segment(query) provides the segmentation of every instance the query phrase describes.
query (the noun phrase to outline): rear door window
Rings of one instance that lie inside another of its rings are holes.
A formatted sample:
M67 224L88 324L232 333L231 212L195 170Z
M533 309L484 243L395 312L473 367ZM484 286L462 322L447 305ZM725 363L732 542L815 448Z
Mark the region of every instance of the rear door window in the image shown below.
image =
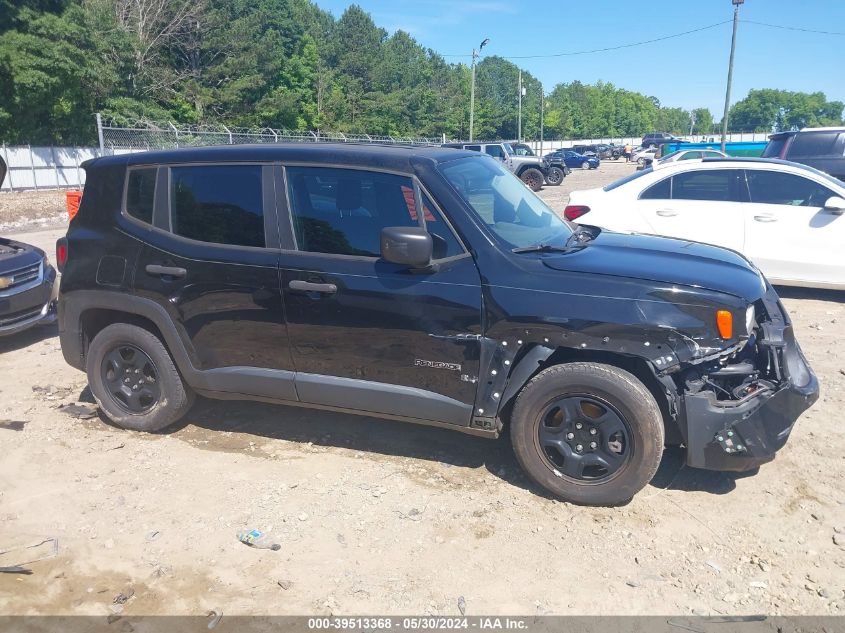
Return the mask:
M258 165L179 166L171 168L171 222L172 232L180 236L204 242L242 246L265 247L262 189L262 168Z
M797 175L766 170L747 170L746 174L751 202L769 204L811 207L822 207L828 198L837 194L812 180Z
M797 134L790 147L788 153L788 159L827 156L832 156L839 136L839 132L833 131L831 132L823 132L801 133ZM842 153L840 148L839 154L841 157Z
M709 201L739 201L737 182L737 175L740 170L701 170L677 174L672 177L672 199L698 200Z
M467 150L470 150L480 152L481 150L481 146L479 145L467 145L463 147Z
M157 174L157 167L130 169L128 173L126 196L126 212L133 217L148 224L152 224Z

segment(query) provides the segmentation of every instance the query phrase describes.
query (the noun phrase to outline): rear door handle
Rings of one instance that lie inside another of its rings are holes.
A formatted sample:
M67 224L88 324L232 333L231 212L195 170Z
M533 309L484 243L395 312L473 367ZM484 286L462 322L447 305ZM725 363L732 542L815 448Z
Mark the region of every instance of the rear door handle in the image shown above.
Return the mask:
M154 264L150 264L145 267L146 272L151 275L165 276L177 278L182 278L186 276L187 272L185 268L163 266Z
M760 222L776 222L777 218L772 215L755 215L753 220Z
M292 290L306 292L316 292L326 294L333 294L337 292L337 287L335 284L327 283L316 283L299 280L293 280L289 282L289 288Z
M663 209L656 211L656 215L663 217L673 217L678 215L678 212L672 209Z

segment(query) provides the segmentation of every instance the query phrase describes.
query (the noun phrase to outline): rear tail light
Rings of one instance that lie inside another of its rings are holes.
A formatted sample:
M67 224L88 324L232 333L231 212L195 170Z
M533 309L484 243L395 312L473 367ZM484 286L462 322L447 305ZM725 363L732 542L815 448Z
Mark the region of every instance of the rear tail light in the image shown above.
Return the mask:
M564 216L568 221L573 221L589 212L591 207L583 205L568 205L564 211Z
M56 260L58 271L62 273L68 258L68 247L67 238L64 237L57 240L56 245Z

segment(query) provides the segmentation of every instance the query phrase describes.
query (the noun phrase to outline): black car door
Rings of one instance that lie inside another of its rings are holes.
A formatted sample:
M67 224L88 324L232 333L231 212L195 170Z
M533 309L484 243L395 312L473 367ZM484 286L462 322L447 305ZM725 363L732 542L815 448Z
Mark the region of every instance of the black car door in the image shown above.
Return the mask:
M159 169L155 192L154 229L147 230L135 269L134 288L137 295L154 300L167 310L188 345L194 367L200 371L199 386L216 391L229 391L292 400L296 400L279 280L279 248L272 166L255 164L167 165ZM150 214L133 212L139 192L133 180L142 178L144 169L129 170L126 212L129 216Z
M298 395L302 401L333 407L369 411L383 415L469 425L478 377L481 324L481 295L479 274L473 260L434 203L410 176L377 171L309 166L287 166L284 177L290 216L288 225L279 217L283 248L281 259L283 289ZM383 227L424 225L434 239L437 266L422 273L380 259L380 232Z

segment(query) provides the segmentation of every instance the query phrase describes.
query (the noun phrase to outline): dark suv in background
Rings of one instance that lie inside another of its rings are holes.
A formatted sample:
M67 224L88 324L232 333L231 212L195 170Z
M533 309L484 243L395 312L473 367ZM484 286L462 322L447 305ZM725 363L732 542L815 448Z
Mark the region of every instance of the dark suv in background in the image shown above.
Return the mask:
M623 235L563 221L497 159L479 152L452 149L321 143L213 147L102 157L84 164L87 176L82 205L56 249L62 270L58 320L65 361L86 373L92 393L107 418L124 428L157 432L186 415L195 393L218 399L254 399L420 423L495 439L507 423L516 457L532 480L559 497L578 503L613 504L629 500L655 475L665 443L686 446L688 465L719 470L748 470L772 459L786 441L797 417L816 400L819 386L794 337L792 325L773 288L740 254L708 245L643 235Z
M647 148L653 145L657 146L668 143L681 141L682 140L671 134L663 132L652 132L644 135L641 142L642 148Z
M763 152L762 157L783 159L807 165L829 174L845 182L845 127L833 127L831 128L805 128L800 131L792 131L782 132L770 135L769 142Z

